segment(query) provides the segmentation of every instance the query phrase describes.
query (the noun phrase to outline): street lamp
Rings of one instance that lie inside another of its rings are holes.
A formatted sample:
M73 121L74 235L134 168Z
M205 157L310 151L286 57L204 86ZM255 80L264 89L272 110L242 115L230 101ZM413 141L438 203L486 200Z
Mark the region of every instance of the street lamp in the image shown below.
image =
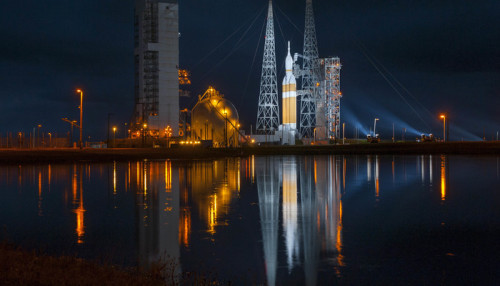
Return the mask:
M225 139L225 147L228 148L228 141L227 143L228 138L226 137L228 137L227 130L227 111L228 110L224 109L225 121L225 135L224 133L225 137L224 135Z
M113 128L113 149L115 146L115 137L116 131L117 129L115 125Z
M79 105L80 111L80 138L79 142L80 148L81 150L83 148L82 141L82 128L83 110L83 91L81 89L77 89L76 92L80 94L80 107Z
M37 130L37 136L35 136L35 138L38 137L36 141L37 141L36 143L38 146L39 147L41 146L41 142L40 129L42 126L43 125L39 124L36 126L38 127Z
M343 140L342 144L345 144L345 122L342 124L343 128L342 134L343 136Z
M239 147L240 141L240 128L241 126L238 122L237 127L237 143Z
M443 120L443 142L446 142L446 117L443 113L441 116L440 114L440 118L444 119Z
M374 126L373 133L374 131L374 136L376 136L376 122L380 119L376 118L374 120Z
M148 123L143 123L142 142L143 147L145 147L145 143L146 131L148 125L146 124Z

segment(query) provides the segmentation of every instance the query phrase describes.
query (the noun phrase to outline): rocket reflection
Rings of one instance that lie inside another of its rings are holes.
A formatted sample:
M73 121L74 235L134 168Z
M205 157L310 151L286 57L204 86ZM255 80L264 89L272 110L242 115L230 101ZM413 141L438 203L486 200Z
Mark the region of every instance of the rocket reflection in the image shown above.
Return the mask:
M294 266L294 259L299 259L299 244L297 240L298 223L297 220L298 212L297 189L297 166L296 159L293 157L283 159L283 184L282 188L283 192L283 203L282 210L284 235L287 252L288 271L290 273Z
M278 158L257 158L257 182L265 263L268 285L274 285L276 281L278 246L279 214L279 187L282 186L283 237L285 241L288 270L290 274L296 266L303 264L306 285L316 285L318 266L321 253L335 253L335 260L331 261L336 270L343 265L342 246L342 216L341 191L343 180L340 167L346 163L333 156L316 158L308 157L284 157L282 161ZM298 197L300 192L300 204Z
M264 158L256 158L257 178L257 183L262 235L263 241L264 255L268 285L275 285L277 268L278 234L279 210L279 192L280 178L279 173L280 171L278 159L268 157Z

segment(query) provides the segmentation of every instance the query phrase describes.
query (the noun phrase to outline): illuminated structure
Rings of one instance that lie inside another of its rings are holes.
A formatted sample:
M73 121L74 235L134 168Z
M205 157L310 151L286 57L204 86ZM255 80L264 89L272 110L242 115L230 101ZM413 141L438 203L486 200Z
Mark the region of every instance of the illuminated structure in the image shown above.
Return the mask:
M325 106L323 110L323 116L317 116L317 126L326 126L325 134L328 139L340 138L340 101L342 94L340 91L340 71L341 67L340 60L337 56L332 58L328 58L320 59L320 77L319 98L319 102ZM324 122L318 122L321 118Z
M301 136L309 138L313 137L314 129L316 121L316 92L315 88L318 81L317 77L318 51L313 9L312 0L306 0L306 13L305 22L304 41L303 54L302 77L301 107L300 110L301 114L300 121L300 130Z
M263 134L267 136L253 136L257 142L277 142L281 139L281 144L293 144L292 135L287 129L292 129L290 124L295 124L295 129L300 128L297 132L300 138L312 140L324 140L340 138L340 100L342 96L340 89L340 72L341 66L339 57L319 58L312 0L306 0L306 10L303 55L295 53L292 60L289 50L287 57L286 65L291 63L291 67L286 67L287 72L283 84L283 124L276 133L275 123L278 119L278 107L275 98L276 65L272 9L272 5L270 0L263 62L261 84L261 93L259 99L259 108L257 122L257 134ZM294 109L289 98L300 96L300 110L299 127L297 124L296 111L292 114L288 112ZM296 79L301 79L301 90L296 89ZM294 95L290 95L291 82L295 86ZM302 60L302 67L297 61L300 56ZM293 81L290 77L289 70L293 77ZM296 116L292 120L289 116Z
M191 113L191 136L192 140L212 140L213 146L216 147L233 147L238 146L239 132L239 118L237 110L232 103L216 90L212 87L209 87L205 93L199 97L198 103L196 104Z
M174 137L179 134L179 76L178 67L179 63L178 0L135 0L135 48L134 52L135 60L135 108L131 127L139 131L143 125L147 124L149 133L156 136L165 137L169 126Z
M279 119L278 92L277 85L276 66L275 43L273 17L272 0L270 0L267 19L266 33L265 40L263 61L261 79L257 118L256 130L258 134L273 134L277 129L278 131Z
M294 75L298 78L302 78L302 86L298 93L300 97L300 134L302 138L312 138L321 140L338 138L340 131L340 100L341 96L340 87L340 59L337 57L320 59L318 53L318 47L314 19L312 0L306 0L306 9L304 41L303 55L295 54L294 59L303 58L302 69L299 64L294 64Z

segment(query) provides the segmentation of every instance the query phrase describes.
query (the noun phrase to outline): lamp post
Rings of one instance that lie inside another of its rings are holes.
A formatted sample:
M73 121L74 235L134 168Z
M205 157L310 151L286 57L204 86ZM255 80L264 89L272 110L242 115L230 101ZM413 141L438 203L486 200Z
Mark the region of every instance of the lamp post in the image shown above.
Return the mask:
M239 131L241 126L238 122L237 127L237 143L239 147L240 141L240 131Z
M373 131L375 137L376 135L376 122L380 119L376 118L374 120L374 128Z
M41 146L41 142L40 129L42 126L43 125L39 124L37 126L37 136L35 136L35 138L38 137L36 141L37 146L39 147Z
M84 148L83 147L82 142L82 129L83 109L83 91L81 89L77 89L76 92L80 94L80 128L79 126L80 132L80 137L79 141L80 149Z
M143 135L142 140L143 138L142 142L143 141L142 143L144 149L145 146L145 144L146 130L148 125L146 124L148 123L144 123L143 126Z
M440 114L440 118L444 119L443 120L443 142L446 142L446 117L443 113L441 116Z
M228 145L227 138L228 140L227 136L228 138L227 134L228 136L227 131L227 111L228 110L224 109L225 121L225 128L224 135L225 143L225 147L228 148Z
M117 129L115 125L113 128L113 148L115 148L115 139L116 131Z
M342 124L343 128L342 134L343 136L343 143L341 144L345 144L345 122Z

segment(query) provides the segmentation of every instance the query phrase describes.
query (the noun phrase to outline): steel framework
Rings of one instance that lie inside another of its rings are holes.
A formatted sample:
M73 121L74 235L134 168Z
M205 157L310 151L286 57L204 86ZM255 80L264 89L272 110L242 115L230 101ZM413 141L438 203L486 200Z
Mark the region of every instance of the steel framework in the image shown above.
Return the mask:
M318 82L318 48L315 27L312 0L306 0L305 30L304 35L303 60L302 73L302 90L300 93L301 97L300 120L300 133L302 137L310 138L313 137L314 132L314 128L316 125L316 86Z
M256 130L258 134L271 134L278 129L279 123L279 115L278 94L276 68L275 42L273 16L272 0L270 0L267 19L266 32L263 61L261 79L259 101L257 119Z
M341 66L339 57L320 59L319 63L324 73L324 80L322 80L321 91L321 98L325 100L326 105L325 112L327 137L330 139L339 138L340 128L340 100L342 96L340 89L340 72Z

